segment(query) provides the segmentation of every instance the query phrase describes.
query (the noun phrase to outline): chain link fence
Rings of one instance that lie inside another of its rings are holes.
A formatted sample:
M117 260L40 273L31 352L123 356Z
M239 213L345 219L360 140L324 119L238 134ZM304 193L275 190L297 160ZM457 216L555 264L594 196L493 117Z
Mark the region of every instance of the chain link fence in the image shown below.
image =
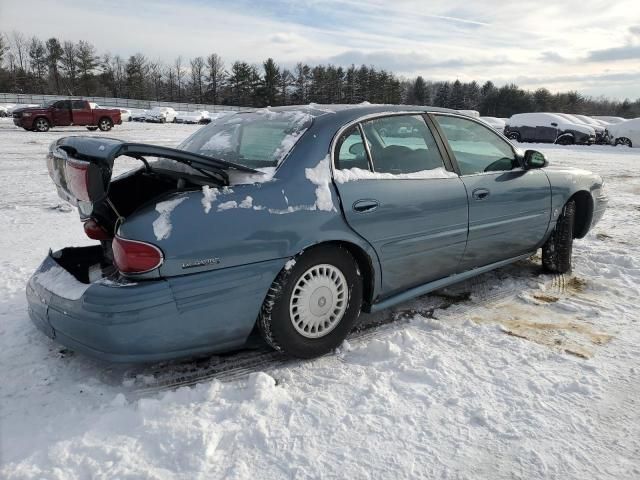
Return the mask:
M189 112L187 111L205 110L210 112L251 110L251 107L246 107L189 103L167 102L107 97L85 96L64 96L31 94L0 93L0 104L41 104L51 100L85 100L96 103L101 106L106 107L115 107L141 109L147 110L156 107L171 107L178 111Z

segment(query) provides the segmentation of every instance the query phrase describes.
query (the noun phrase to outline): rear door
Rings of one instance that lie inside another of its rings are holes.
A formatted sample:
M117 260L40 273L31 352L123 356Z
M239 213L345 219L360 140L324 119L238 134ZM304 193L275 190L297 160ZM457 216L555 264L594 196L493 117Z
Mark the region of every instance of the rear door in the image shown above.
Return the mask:
M435 114L434 118L448 142L450 152L456 162L468 195L469 205L469 236L461 268L467 269L485 265L527 253L535 249L546 233L551 215L551 190L548 178L542 170L524 170L511 144L485 125L470 119L448 114ZM451 139L447 132L453 129L465 132Z
M71 108L71 100L62 100L57 102L53 106L52 117L54 125L61 126L66 126L71 125L72 121Z
M451 171L453 167L445 162L438 144L422 115L393 115L369 120L349 128L340 135L334 148L334 176L348 224L375 248L382 266L382 295L386 296L455 273L465 248L467 234L468 210L465 188L459 177Z
M72 106L72 118L73 124L78 125L91 125L93 122L93 118L92 111L89 106L88 102L80 100L74 100L71 102Z

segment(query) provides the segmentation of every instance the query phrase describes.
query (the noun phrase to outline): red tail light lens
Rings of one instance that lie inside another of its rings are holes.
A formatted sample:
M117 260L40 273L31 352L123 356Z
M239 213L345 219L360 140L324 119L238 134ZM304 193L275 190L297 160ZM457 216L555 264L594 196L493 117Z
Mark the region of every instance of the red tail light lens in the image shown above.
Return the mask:
M116 236L112 243L112 247L114 258L114 262L119 271L126 274L144 273L157 268L163 263L163 253L159 248L151 244L143 242L131 240L127 240Z
M68 190L73 196L79 200L87 202L90 202L89 189L89 180L88 176L89 172L89 162L77 161L72 159L68 159L65 165L65 176Z
M87 236L92 239L97 240L107 240L111 238L111 235L95 220L92 218L84 222L84 229Z

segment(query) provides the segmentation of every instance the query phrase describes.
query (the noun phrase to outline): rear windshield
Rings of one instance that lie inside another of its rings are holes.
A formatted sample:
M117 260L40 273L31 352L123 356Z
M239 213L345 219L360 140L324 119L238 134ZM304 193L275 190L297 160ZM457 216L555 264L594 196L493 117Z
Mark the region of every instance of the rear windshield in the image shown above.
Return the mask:
M253 168L276 167L284 159L296 142L309 127L312 121L312 116L302 111L281 111L277 112L266 109L248 113L239 113L221 118L204 127L183 142L178 148Z

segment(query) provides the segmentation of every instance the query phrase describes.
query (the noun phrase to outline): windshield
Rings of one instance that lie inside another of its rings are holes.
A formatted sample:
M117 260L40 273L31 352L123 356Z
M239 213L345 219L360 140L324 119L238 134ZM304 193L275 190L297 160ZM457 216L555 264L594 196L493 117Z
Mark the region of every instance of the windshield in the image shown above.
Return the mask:
M276 167L285 158L297 141L309 127L313 117L306 112L294 110L286 111L274 111L266 109L248 113L240 113L220 118L198 131L182 143L178 148L249 167L254 168Z

